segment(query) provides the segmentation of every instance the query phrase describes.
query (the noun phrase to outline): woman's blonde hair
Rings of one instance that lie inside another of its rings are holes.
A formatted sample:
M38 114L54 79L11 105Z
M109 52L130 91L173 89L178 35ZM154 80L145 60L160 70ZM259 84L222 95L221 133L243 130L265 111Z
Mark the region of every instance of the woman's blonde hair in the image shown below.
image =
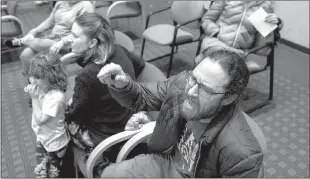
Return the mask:
M97 42L95 46L87 51L86 52L85 54L83 63L88 63L90 59L91 60L94 60L95 63L100 64L104 64L107 60L110 55L114 52L115 46L115 41L114 32L112 28L108 22L102 17L99 14L95 13L86 13L76 18L75 22L81 27L88 38L97 40Z

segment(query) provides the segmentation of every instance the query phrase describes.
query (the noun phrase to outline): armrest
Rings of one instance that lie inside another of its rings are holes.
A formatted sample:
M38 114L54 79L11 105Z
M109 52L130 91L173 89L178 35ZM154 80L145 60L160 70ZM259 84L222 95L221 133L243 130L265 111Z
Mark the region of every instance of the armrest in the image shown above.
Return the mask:
M156 124L155 120L144 125L143 126L141 129L141 132L138 133L131 138L124 144L119 153L117 157L116 162L119 162L126 159L128 155L135 146L149 138L152 134Z
M181 24L178 24L176 27L177 29L180 28L180 27L188 24L194 22L198 20L198 21L201 20L201 17L198 17L198 18L185 22Z
M171 8L172 7L166 7L166 8L152 12L149 13L146 20L146 24L145 29L147 29L149 22L150 17L155 14L165 11Z
M268 43L266 44L252 48L252 49L247 50L243 51L246 53L244 53L244 57L246 57L250 54L254 53L261 49L269 46L270 47L271 47L275 44L271 43Z
M107 138L108 139L103 140L100 144L96 146L89 156L89 157L86 164L86 174L88 178L93 178L93 170L95 163L100 156L101 156L103 152L112 146L118 143L126 140L130 138L142 130L140 129L141 130L129 131L124 131Z
M178 29L183 26L196 21L201 19L201 17L198 17L198 18L185 22L181 24L178 24L174 30L173 39L173 41L171 42L175 43L176 38Z
M62 56L60 59L61 62L66 65L66 64L70 64L75 63L77 59L82 55L78 54L76 54L71 52L69 53L68 53Z
M21 29L22 35L23 37L24 35L24 27L22 21L18 18L12 15L4 15L6 16L1 16L1 23L3 21L7 21L11 20L17 22L19 25Z

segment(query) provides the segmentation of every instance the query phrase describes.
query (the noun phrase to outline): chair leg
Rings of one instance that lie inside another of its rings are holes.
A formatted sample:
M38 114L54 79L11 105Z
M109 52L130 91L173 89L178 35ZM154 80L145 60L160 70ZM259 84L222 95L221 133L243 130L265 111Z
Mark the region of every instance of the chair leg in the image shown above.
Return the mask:
M171 71L172 67L172 63L174 52L174 46L171 46L171 51L170 56L169 65L167 73L167 78L171 77L170 76Z
M142 58L143 56L145 44L145 39L143 37L143 41L142 44L140 57Z
M274 74L274 47L271 52L268 56L267 59L270 64L269 63L270 67L270 72L269 83L270 81L269 86L269 95L268 100L271 101L273 97L273 90Z
M267 57L267 63L269 63L270 72L269 81L269 92L268 99L263 102L262 103L255 106L251 108L246 111L244 111L248 114L249 114L271 103L273 96L273 88L274 72L274 48L272 48L272 50L268 56Z
M79 178L79 173L78 169L79 171L77 164L75 162L74 166L75 164L74 169L75 167L75 178Z
M196 55L197 57L200 52L201 45L202 41L200 41L199 40L198 45L196 53Z

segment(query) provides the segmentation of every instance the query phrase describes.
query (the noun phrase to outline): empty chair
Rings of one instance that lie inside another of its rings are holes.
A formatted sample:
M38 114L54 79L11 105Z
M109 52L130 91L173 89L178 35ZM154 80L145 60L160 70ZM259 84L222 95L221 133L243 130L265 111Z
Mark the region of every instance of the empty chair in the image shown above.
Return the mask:
M167 54L157 57L153 59L147 60L149 62L157 60L167 56L170 56L169 66L167 74L167 77L169 77L171 72L173 56L176 48L180 45L194 42L198 41L198 46L196 55L198 54L200 47L203 34L203 30L201 27L201 18L205 11L204 5L204 1L174 1L170 7L153 12L152 12L147 16L145 29L143 33L143 39L141 53L141 58L144 54L145 42L146 40L152 43L162 46L171 46L171 53ZM159 24L149 27L148 28L150 17L161 12L165 11L171 9L171 15L173 24ZM194 39L194 35L191 33L182 29L181 29L184 25L190 28L199 30L200 34L198 38Z

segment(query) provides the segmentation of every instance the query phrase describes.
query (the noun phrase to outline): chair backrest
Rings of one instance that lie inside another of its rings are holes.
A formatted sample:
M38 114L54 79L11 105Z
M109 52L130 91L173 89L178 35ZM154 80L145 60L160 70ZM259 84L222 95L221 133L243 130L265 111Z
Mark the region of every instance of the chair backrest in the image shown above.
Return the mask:
M106 7L110 6L113 2L114 1L109 1L103 0L105 1L102 0L100 1L92 1L93 4L95 8Z
M134 44L131 38L129 37L125 34L119 31L115 30L114 29L114 34L116 41L116 43L126 48L128 51L133 52L134 50Z
M256 138L258 141L262 149L263 153L266 153L267 149L267 142L265 137L262 131L255 121L245 113L243 112L244 115L247 121L247 122L251 129L253 134Z
M205 1L173 1L172 5L171 6L171 11L173 20L179 24L181 24L185 22L199 18L200 17L201 19L203 15L206 11L206 8L205 10L204 5ZM201 24L200 22L194 22L187 25L185 25L191 28L196 29L200 28Z
M164 75L162 71L160 71L157 67L150 63L146 62L145 61L145 66L141 73L140 74L137 78L137 82L141 82L141 83L157 81L157 82L166 80L167 79L165 75Z
M143 11L141 3L138 1L116 1L111 5L107 11L107 18L109 22L111 18L112 19L117 18L136 17L140 16L144 13L141 11Z
M137 78L137 82L143 83L152 82L157 82L164 81L167 79L165 75L164 75L162 71L160 71L157 67L150 63L146 62L145 61L145 66L144 68L140 74ZM152 120L156 120L159 112L157 111L150 111L149 110L148 115Z

